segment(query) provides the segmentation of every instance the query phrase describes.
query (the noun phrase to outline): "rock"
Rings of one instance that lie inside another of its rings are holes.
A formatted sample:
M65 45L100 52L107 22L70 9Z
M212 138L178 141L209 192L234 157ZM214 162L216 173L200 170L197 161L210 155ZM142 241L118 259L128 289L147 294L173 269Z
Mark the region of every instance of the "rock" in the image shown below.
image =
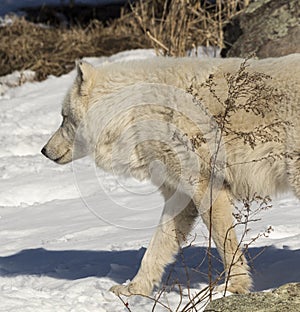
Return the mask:
M250 4L245 11L240 13L233 17L231 21L223 28L225 47L221 52L222 57L246 57L254 51L259 58L283 56L292 53L300 52L300 0L258 0Z
M204 312L274 312L300 312L300 283L290 283L282 286L270 292L262 292L252 293L240 295L234 295L218 299L213 301L205 308Z

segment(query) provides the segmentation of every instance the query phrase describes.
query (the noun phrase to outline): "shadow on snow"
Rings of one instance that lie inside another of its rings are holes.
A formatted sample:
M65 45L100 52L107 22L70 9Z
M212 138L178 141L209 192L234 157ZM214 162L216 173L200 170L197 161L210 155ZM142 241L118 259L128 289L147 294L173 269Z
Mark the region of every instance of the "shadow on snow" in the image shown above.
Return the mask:
M0 277L10 277L20 275L44 275L60 279L74 280L93 276L98 277L109 277L117 283L122 283L134 276L137 271L144 253L146 249L135 250L113 251L92 251L76 250L54 251L37 248L22 251L14 255L4 257L0 257ZM300 258L300 250L278 249L271 247L267 247L263 252L263 248L252 248L249 250L250 258L254 258L257 254L262 253L250 263L254 280L255 290L261 290L276 287L288 282L300 282L300 272L299 268ZM178 255L176 263L167 268L164 280L171 276L168 283L171 284L176 281L186 285L188 279L191 287L196 287L200 283L207 283L208 262L206 256L207 247L187 247ZM215 277L218 276L218 272L222 272L223 268L218 256L215 247L212 251L214 273Z

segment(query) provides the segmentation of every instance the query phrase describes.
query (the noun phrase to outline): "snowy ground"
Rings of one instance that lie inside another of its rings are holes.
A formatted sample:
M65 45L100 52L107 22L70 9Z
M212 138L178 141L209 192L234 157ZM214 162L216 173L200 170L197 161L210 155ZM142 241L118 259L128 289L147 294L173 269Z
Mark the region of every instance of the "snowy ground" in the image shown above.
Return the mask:
M0 81L0 177L0 311L10 312L87 311L127 311L121 301L107 290L113 285L124 282L133 277L159 218L163 202L161 197L149 183L137 184L133 181L122 181L96 170L88 159L78 161L72 165L60 166L51 162L40 154L40 150L51 134L61 122L60 107L62 99L74 76L74 72L58 78L50 77L44 82L29 82L15 88L11 87L16 76L10 77L11 82L4 86L5 78ZM291 281L300 281L300 223L299 202L289 194L273 202L274 207L260 215L262 220L252 224L249 239L270 225L275 229L268 237L259 239L249 251L253 257L262 251L264 246L269 246L254 262L253 276L256 290L266 290ZM172 271L171 279L177 279L187 288L186 268L190 276L190 291L194 293L207 285L207 261L200 265L204 257L207 244L207 232L200 220L195 229L196 239L190 247L184 249L185 266L180 260L175 266L168 269ZM94 64L154 56L152 51L136 51L121 53L110 58L90 59ZM154 302L148 299L134 297L127 300L132 311L151 311ZM164 293L162 301L174 308L179 304L179 296L176 289ZM159 306L155 311L168 311ZM221 265L215 262L216 269L221 270ZM183 300L187 302L186 289Z

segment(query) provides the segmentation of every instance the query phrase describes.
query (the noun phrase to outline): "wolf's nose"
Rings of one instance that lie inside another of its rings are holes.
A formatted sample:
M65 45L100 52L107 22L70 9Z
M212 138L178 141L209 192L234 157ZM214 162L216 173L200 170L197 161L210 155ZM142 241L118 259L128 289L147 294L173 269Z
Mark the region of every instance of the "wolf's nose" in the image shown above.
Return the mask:
M46 149L44 146L41 151L42 154L47 157L46 150Z

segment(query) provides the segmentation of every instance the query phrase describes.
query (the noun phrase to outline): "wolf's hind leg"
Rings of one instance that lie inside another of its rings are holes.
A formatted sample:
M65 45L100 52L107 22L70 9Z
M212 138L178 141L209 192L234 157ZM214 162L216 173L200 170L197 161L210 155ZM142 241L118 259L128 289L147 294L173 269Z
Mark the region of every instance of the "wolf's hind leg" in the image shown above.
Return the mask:
M229 291L235 293L245 293L249 291L252 285L252 280L249 271L249 267L242 251L240 250L234 227L233 228L234 222L232 214L232 206L229 195L225 189L224 189L219 192L218 196L213 204L212 211L212 238L223 261L229 284L217 287L220 290L225 290L225 287ZM200 215L208 228L210 225L210 215L209 210Z
M185 206L173 217L174 211L173 203L180 202L185 195L177 193L172 197L173 201L168 201L171 195L167 189L162 189L162 192L166 200L166 202L160 222L152 238L145 254L142 260L141 266L137 274L128 285L119 285L113 286L110 290L118 295L122 294L128 296L135 294L146 295L150 295L154 286L160 283L166 265L174 261L174 257L179 251L180 244L186 240L186 237L192 228L195 218L199 215L193 202L186 198L187 201ZM182 197L177 199L176 196Z

